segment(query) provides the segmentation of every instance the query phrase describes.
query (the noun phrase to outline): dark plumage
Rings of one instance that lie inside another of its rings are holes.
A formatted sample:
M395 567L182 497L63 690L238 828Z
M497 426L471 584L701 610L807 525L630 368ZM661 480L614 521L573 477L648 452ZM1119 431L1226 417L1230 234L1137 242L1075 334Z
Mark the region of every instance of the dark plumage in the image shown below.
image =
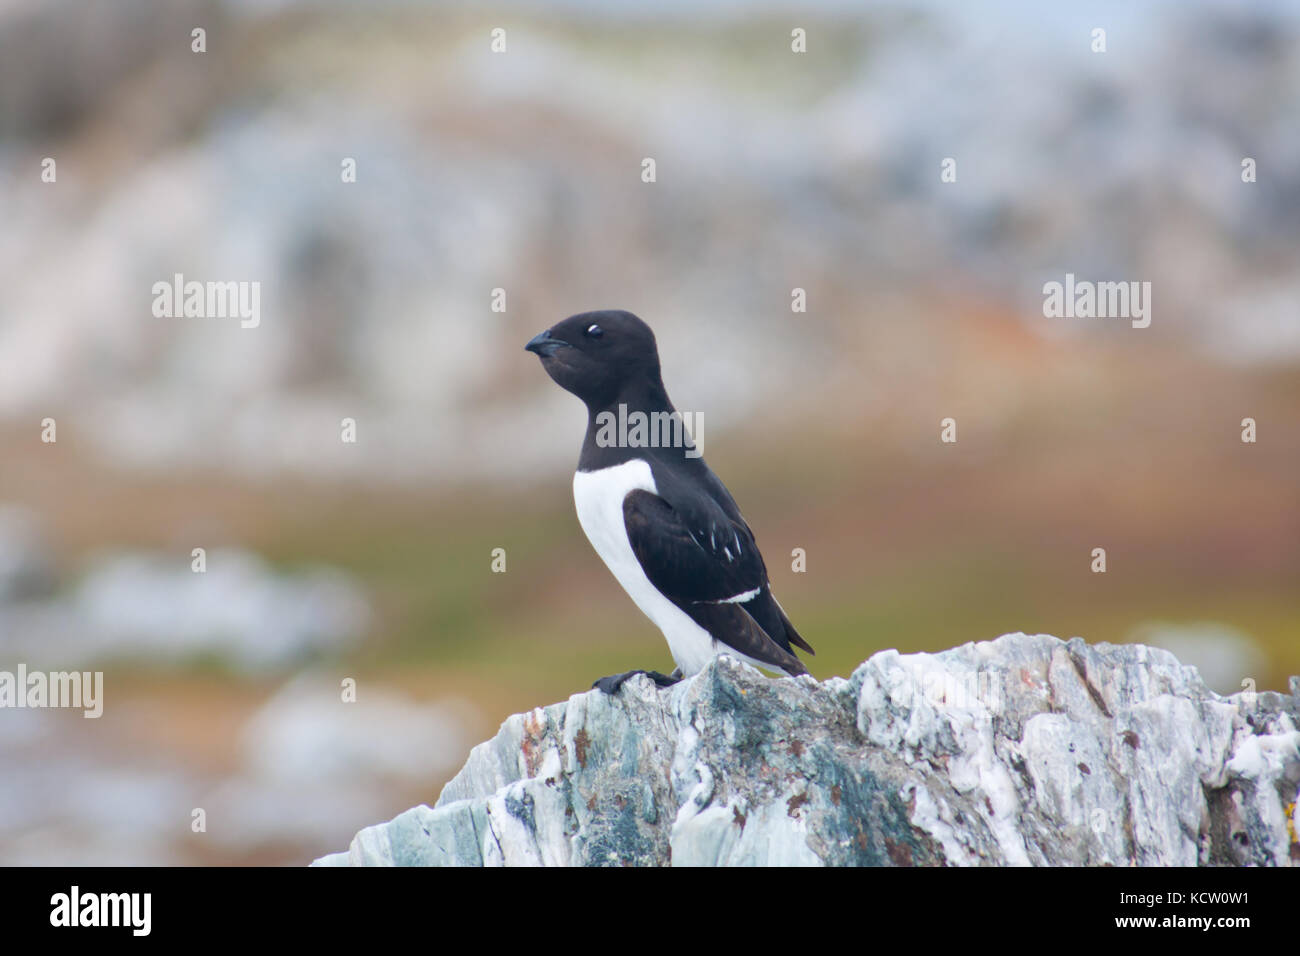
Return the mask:
M676 415L663 385L654 334L645 323L627 311L597 311L572 316L532 339L525 348L538 354L545 370L557 383L583 400L590 416L573 485L580 522L598 553L643 612L663 630L679 669L670 677L648 671L661 685L696 672L714 655L725 652L792 675L808 673L794 653L795 646L812 653L812 647L799 635L772 594L766 568L751 531L729 492L688 441L672 447L608 443L608 422L639 411L648 417ZM595 684L612 693L635 671L600 680Z

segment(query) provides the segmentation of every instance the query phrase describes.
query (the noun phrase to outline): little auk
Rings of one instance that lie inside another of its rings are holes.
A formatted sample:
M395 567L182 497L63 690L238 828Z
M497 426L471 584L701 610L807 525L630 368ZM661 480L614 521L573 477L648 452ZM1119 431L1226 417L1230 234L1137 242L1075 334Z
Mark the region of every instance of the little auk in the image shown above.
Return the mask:
M646 674L661 688L699 672L713 657L725 653L767 669L798 675L809 673L792 649L796 646L813 654L813 648L799 635L773 595L766 568L751 531L726 487L704 462L665 391L654 334L640 318L626 311L604 310L573 315L531 339L524 348L537 354L550 378L586 403L588 424L573 483L577 517L592 546L637 606L664 634L677 667L671 675L640 669L599 679L592 685L613 695L631 675ZM681 441L659 441L644 428L614 432L613 422L638 421L635 415Z

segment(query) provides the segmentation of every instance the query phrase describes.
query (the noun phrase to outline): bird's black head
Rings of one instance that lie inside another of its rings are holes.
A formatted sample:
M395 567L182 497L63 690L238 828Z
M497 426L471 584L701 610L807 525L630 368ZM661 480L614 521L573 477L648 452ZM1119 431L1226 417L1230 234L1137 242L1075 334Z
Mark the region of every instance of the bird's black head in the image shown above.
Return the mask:
M524 348L539 355L543 368L557 384L579 397L591 408L600 408L623 396L645 392L653 396L663 392L659 361L654 334L644 322L631 313L619 310L603 310L577 314L562 321L531 339Z

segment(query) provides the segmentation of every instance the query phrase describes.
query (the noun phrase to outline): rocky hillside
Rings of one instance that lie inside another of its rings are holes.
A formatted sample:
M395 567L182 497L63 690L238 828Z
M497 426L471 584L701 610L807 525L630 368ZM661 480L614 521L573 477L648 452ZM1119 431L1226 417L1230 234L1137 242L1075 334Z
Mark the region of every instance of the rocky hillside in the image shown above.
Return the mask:
M1197 672L1160 649L1015 634L934 654L877 653L846 679L769 679L730 658L718 659L701 674L664 691L636 677L614 699L595 691L506 720L495 738L478 746L432 808L420 806L357 834L349 850L318 859L318 865L1294 865L1300 862L1297 797L1300 780L1300 678L1291 678L1291 694L1244 692L1224 698L1208 691Z

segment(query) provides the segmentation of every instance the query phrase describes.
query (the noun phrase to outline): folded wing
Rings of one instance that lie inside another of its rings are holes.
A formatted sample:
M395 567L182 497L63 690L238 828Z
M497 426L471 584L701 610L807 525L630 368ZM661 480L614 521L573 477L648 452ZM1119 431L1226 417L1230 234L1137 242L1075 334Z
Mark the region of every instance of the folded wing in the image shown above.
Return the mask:
M623 501L624 522L631 548L650 582L716 639L748 657L791 674L808 673L793 652L792 644L812 652L811 647L799 636L771 594L765 566L750 531L743 521L731 517L712 499L698 497L678 502L676 507L658 494L640 490L630 492Z

